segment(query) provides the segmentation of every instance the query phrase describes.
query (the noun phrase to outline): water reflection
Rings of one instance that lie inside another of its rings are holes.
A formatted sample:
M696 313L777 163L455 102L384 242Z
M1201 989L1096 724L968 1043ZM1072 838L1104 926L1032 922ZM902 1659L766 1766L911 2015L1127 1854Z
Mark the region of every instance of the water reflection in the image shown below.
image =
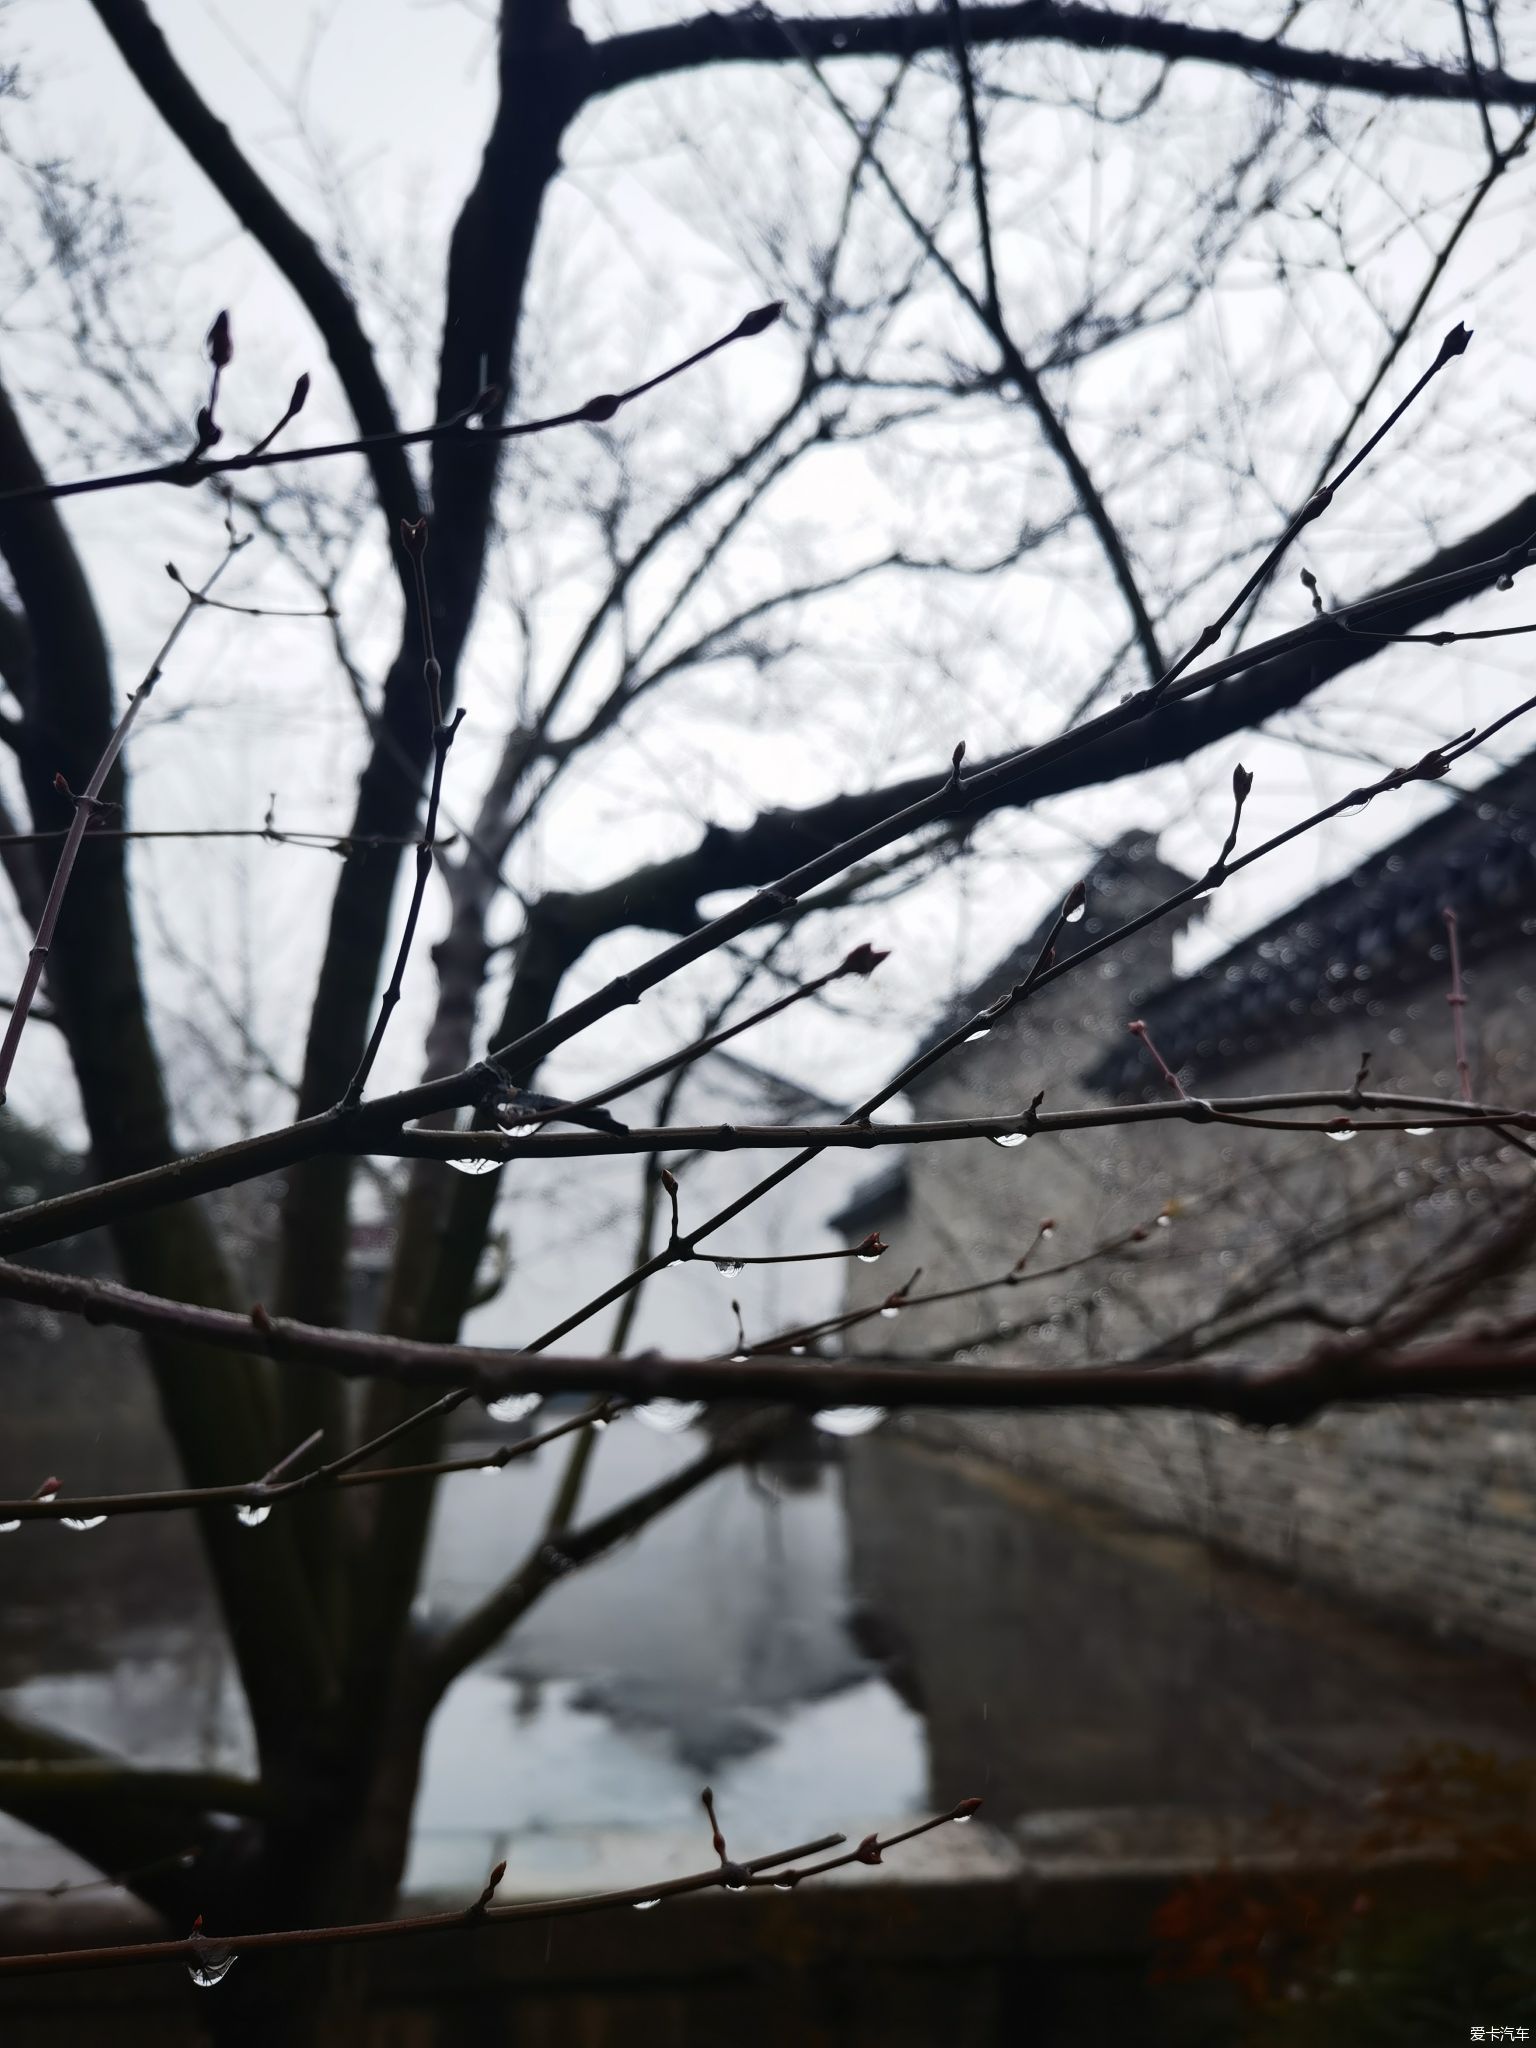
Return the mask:
M839 1472L804 1438L767 1468L719 1475L623 1549L555 1586L488 1660L454 1687L433 1724L425 1763L410 1874L413 1885L474 1883L510 1848L513 1877L552 1876L591 1854L590 1831L676 1828L698 1841L698 1787L712 1780L738 1839L769 1841L918 1812L926 1793L926 1757L921 1720L890 1685L854 1629ZM251 1768L250 1728L185 1520L131 1523L82 1576L77 1548L41 1526L16 1533L0 1675L7 1706L154 1763ZM446 1623L478 1600L539 1541L563 1444L488 1477L469 1475L443 1487L420 1603L425 1620ZM581 1516L596 1516L699 1454L700 1435L664 1436L628 1424L605 1433L592 1466ZM73 1861L0 1819L0 1877L40 1884L77 1872Z

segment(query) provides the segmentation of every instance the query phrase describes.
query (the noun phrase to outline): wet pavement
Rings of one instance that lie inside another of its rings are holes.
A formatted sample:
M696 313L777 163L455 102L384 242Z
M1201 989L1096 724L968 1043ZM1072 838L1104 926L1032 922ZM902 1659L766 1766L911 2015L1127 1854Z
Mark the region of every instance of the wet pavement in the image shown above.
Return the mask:
M749 1842L869 1825L980 1793L994 1822L1061 1809L1176 1805L1240 1818L1282 1802L1346 1806L1410 1747L1446 1737L1504 1751L1527 1746L1534 1698L1527 1673L1507 1661L1428 1642L1175 1536L890 1431L715 1479L615 1556L555 1586L489 1659L454 1688L430 1732L410 1875L413 1887L462 1886L510 1851L513 1881L581 1868L597 1835L694 1827L699 1785L712 1782L735 1838ZM0 1701L153 1762L247 1767L250 1736L185 1524L169 1517L119 1530L113 1543L38 1525L7 1536ZM459 1477L444 1487L423 1599L434 1621L463 1610L536 1543L563 1446L500 1473ZM601 1440L583 1513L599 1512L696 1454L698 1436L656 1436L629 1421ZM81 1873L76 1863L15 1824L0 1821L0 1883L30 1886Z

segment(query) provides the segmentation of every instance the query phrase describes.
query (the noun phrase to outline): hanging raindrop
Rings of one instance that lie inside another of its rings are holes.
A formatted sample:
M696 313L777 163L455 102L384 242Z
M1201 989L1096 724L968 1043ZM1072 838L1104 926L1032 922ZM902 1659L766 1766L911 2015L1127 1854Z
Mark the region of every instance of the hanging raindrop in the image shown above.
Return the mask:
M657 1433L665 1435L679 1434L692 1427L704 1410L704 1403L662 1397L637 1405L632 1411L638 1421Z
M714 1260L715 1271L723 1277L732 1278L740 1275L744 1270L744 1262L738 1259L723 1258Z
M0 1533L10 1533L20 1527L20 1518L0 1522Z
M991 1142L1004 1149L1011 1149L1021 1146L1026 1143L1028 1134L1020 1131L995 1134Z
M258 1527L266 1521L271 1513L271 1503L256 1504L242 1503L236 1506L236 1520L245 1527Z
M989 1036L992 1026L982 1026L968 1034L963 1042L967 1044L981 1041Z
M742 1364L748 1361L748 1354L744 1349L739 1349L730 1354L730 1362L734 1364Z
M802 1343L797 1343L789 1345L789 1355L796 1357L802 1357L806 1355L806 1346ZM11 1524L13 1527L18 1525Z
M1420 1138L1432 1135L1433 1126L1405 1127L1405 1134L1412 1137Z
M533 1413L541 1404L543 1397L536 1393L513 1393L486 1403L486 1412L490 1419L499 1423L514 1423Z
M450 1159L447 1163L453 1170L467 1175L478 1176L495 1171L500 1162L490 1157L476 1156Z
M195 1930L190 1939L193 1954L188 1966L191 1981L200 1988L211 1988L218 1985L228 1974L237 1958L232 1949L208 1940Z
M887 1304L880 1309L880 1319L891 1320L896 1319L900 1312L898 1304Z
M843 1437L855 1437L867 1433L877 1427L885 1418L886 1410L873 1406L846 1406L830 1408L815 1412L811 1418L815 1427L827 1433Z
M639 1911L646 1911L658 1906L662 1902L658 1896L633 1902L633 1909Z
M1325 1132L1325 1136L1336 1142L1349 1142L1357 1136L1357 1132L1353 1126L1341 1129L1331 1129Z
M861 1252L856 1254L858 1262L868 1264L877 1263L882 1254L881 1252Z
M1084 919L1086 912L1086 896L1064 911L1063 921L1068 924L1075 924L1080 922Z
M62 1517L62 1526L75 1531L87 1531L101 1525L108 1517L104 1514L78 1518L74 1517Z

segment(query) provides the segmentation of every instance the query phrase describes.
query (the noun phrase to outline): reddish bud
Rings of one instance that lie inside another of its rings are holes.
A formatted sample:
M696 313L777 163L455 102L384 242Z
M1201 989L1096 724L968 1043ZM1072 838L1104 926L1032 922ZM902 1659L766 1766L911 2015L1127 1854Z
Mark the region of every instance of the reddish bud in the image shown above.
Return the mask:
M576 416L579 420L597 423L605 422L613 417L619 409L622 401L617 395L609 393L594 396L579 411Z
M964 759L966 751L966 743L963 739L956 744L952 754L952 769L958 771Z
M488 1890L494 1891L499 1885L505 1875L507 1866L504 1859L494 1867L487 1881Z
M975 1814L981 1808L983 1801L978 1797L970 1797L958 1803L954 1810L954 1818L968 1818Z
M777 322L785 311L784 301L775 301L755 309L743 318L729 338L733 339L749 337L762 332Z
M889 951L877 950L864 942L849 952L836 971L837 976L855 975L866 976L873 972L889 955Z
M882 1863L883 1859L877 1834L873 1833L862 1839L854 1853L857 1860L863 1864L876 1865Z
M675 1193L678 1188L677 1179L670 1169L663 1167L660 1173L660 1178L665 1189L670 1193Z
M869 1233L855 1249L856 1257L865 1258L882 1256L889 1248L877 1230Z
M216 368L226 367L232 358L232 344L229 315L227 311L220 310L206 335L206 347L209 358Z
M289 402L287 415L290 420L303 409L310 391L310 374L304 371L296 380Z
M1233 793L1236 803L1240 805L1245 802L1253 787L1254 777L1241 763L1234 767L1232 782Z
M41 1483L32 1497L37 1500L49 1499L60 1490L61 1482L57 1477L50 1476Z

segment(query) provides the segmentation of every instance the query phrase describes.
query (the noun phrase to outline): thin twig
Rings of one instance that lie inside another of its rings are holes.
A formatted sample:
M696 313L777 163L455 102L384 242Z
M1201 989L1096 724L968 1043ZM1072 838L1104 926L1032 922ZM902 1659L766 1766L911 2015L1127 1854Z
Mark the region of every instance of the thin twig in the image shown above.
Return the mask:
M334 1947L586 1915L717 1888L726 1883L726 1871L718 1866L691 1875L603 1893L521 1902L500 1907L486 1905L484 1890L470 1907L459 1910L330 1927L302 1928L212 1937L204 1936L42 1953L0 1956L0 1977L136 1966L169 1960L195 1966L213 1950L221 1957L299 1948ZM750 1859L740 1867L753 1876L840 1844L846 1837L833 1833L795 1847ZM940 1819L954 1819L956 1808Z
M0 1501L0 1530L13 1528L23 1521L70 1521L228 1506L257 1512L262 1521L276 1504L331 1487L369 1487L409 1479L499 1470L596 1421L609 1421L620 1411L617 1403L605 1399L531 1436L500 1446L493 1451L409 1466L367 1467L367 1462L382 1446L382 1439L373 1440L299 1477L283 1481L278 1474L314 1442L300 1447L262 1479L253 1482L119 1494L70 1496L54 1490L17 1501Z
M234 540L198 591L192 592L137 688L131 692L122 715L104 747L83 792L69 791L61 776L55 778L56 787L74 802L74 815L69 826L0 1049L0 1105L4 1104L23 1029L41 980L80 847L100 811L102 791L142 707L149 700L171 650L210 589L245 542Z
M0 492L0 505L46 499L50 500L159 483L187 486L229 473L457 439L494 442L543 433L574 424L605 424L625 405L685 372L733 342L761 333L779 319L783 305L776 303L755 309L727 333L659 373L620 392L597 395L578 407L547 417L492 426L477 423L495 395L483 393L459 415L425 428L388 432L289 450L270 450L263 444L241 455L210 460L198 454L141 470L59 483L40 483Z

